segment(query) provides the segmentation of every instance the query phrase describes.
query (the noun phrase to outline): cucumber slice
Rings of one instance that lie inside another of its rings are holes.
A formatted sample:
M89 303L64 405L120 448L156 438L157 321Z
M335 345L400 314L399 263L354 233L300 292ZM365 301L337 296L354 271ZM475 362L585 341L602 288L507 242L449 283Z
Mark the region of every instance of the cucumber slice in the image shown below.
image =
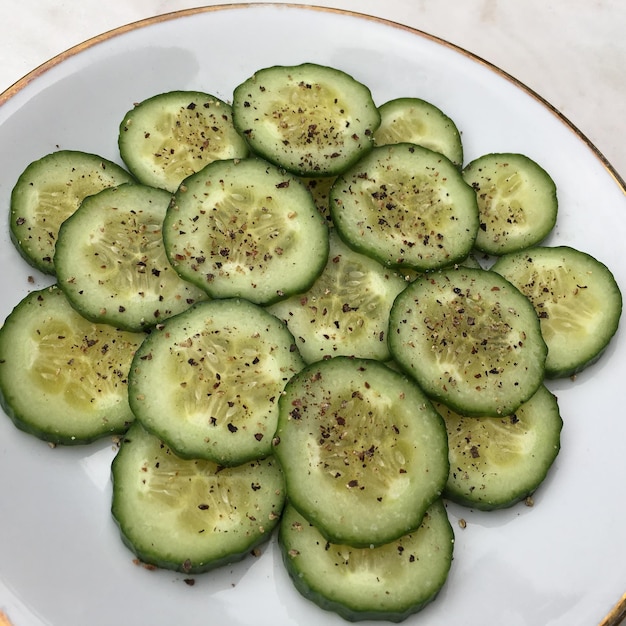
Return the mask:
M448 157L456 167L461 167L463 160L463 148L460 133L454 121L435 105L420 98L404 97L391 100L378 107L382 122L374 134L374 141L377 146L406 142L423 146Z
M153 96L138 104L124 116L119 128L118 143L121 157L131 172L144 184L174 192L183 180L214 160L223 159L242 158L248 156L248 146L244 139L238 134L233 125L230 105L210 94L194 91L172 91Z
M542 382L547 348L540 331L539 320L530 301L515 287L498 274L488 270L460 267L435 272L419 278L408 286L397 298L391 310L389 336L391 353L398 364L414 377L428 395L466 415L509 415L533 395Z
M279 528L279 543L284 562L294 584L300 593L326 610L334 611L348 621L371 620L384 620L399 622L422 609L435 598L445 583L451 566L454 542L454 535L442 500L437 500L428 509L420 526L416 531L387 544L372 548L356 548L327 542L321 533L291 506L286 506Z
M54 286L28 294L10 313L0 331L0 402L5 412L19 428L49 442L57 444L78 444L90 442L108 434L124 432L133 418L128 400L127 377L133 355L146 336L142 333L128 333L107 325L91 323L74 311L61 290Z
M436 402L435 407L443 416L448 432L450 464L450 474L444 493L445 497L463 505L483 510L490 510L509 507L532 494L544 480L560 451L560 435L563 425L556 397L543 384L534 395L511 415L499 417L465 417Z
M61 150L45 156L31 163L20 176L11 193L10 216L10 232L12 240L21 254L29 264L46 274L55 275L53 260L59 227L77 209L84 198L106 188L133 181L132 176L120 166L95 154L71 150Z
M130 404L138 420L151 432L164 441L181 457L208 459L224 465L234 465L271 454L271 443L278 417L278 399L287 381L304 366L291 334L279 320L258 306L243 300L214 300L197 304L189 310L171 319L150 334L137 352L129 376Z
M558 203L556 185L550 176L539 164L522 154L508 153L486 154L470 163L463 170L463 178L476 190L480 216L480 227L476 240L476 248L488 254L500 255L517 251L537 244L546 238L552 230L556 222L558 210Z
M447 479L449 468L445 427L440 416L413 382L377 361L337 357L312 364L291 379L279 401L279 416L274 452L284 470L289 500L329 541L360 547L383 544L415 530L420 524L427 509L440 495Z
M438 153L414 144L403 143L378 147L339 177L332 188L330 209L335 227L343 239L354 249L393 267L407 267L422 271L430 270L460 262L472 251L478 228L478 208L475 193L464 181L460 173L450 160Z
M268 310L286 323L293 335L297 338L299 350L305 361L310 363L323 358L342 355L376 359L384 361L390 358L387 340L389 312L395 298L406 286L405 280L369 257L357 253L344 244L335 232L331 230L329 259L323 272L308 291L271 305Z
M60 227L54 260L59 285L77 311L94 322L108 323L126 330L136 331L152 327L166 319L189 308L194 302L207 299L206 292L182 280L169 263L163 245L162 224L172 196L166 191L137 184L126 184L104 190L84 200L80 208Z
M575 375L599 359L617 330L622 310L622 295L613 275L605 265L585 252L567 246L549 247L538 246L515 254L503 256L491 268L516 285L532 302L539 317L542 334L548 346L548 354L546 362L546 377L557 378Z
M284 481L278 464L272 457L228 469L207 460L183 460L136 422L128 431L112 464L113 495L112 500L112 514L119 527L123 541L142 562L188 574L198 573L242 559L255 547L267 540L279 521L285 498Z
M300 176L330 176L341 172L372 148L374 131L380 123L380 116L368 88L346 73L337 69L310 63L294 66L274 66L259 70L234 90L232 106L234 125L256 153L279 166Z
M218 298L242 297L259 304L267 304L307 289L322 271L328 257L328 230L310 194L298 179L259 159L215 161L184 181L167 213L164 226L164 240L169 259L182 277L206 291L210 296Z

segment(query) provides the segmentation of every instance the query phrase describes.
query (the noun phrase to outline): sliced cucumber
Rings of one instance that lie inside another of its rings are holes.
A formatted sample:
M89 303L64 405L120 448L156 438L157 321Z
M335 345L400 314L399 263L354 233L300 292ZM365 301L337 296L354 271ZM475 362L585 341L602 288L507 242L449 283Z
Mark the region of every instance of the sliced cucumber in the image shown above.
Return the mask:
M79 209L60 227L54 260L59 285L77 311L92 321L108 323L127 330L135 331L152 327L166 319L189 308L194 302L207 299L204 291L180 278L169 262L164 249L162 231L163 221L172 196L167 191L137 184L126 184L104 190L84 200Z
M499 255L516 251L537 244L546 238L556 223L558 208L556 185L548 173L538 164L525 155L510 153L486 154L470 163L463 169L463 177L476 191L480 215L480 227L476 240L476 248L488 254Z
M28 294L10 313L0 331L0 401L5 412L19 428L49 442L61 444L87 443L107 434L123 432L134 419L128 401L127 377L134 353L146 336L142 333L132 333L121 331L111 326L88 322L73 309L62 292L54 286Z
M330 176L340 172L353 163L373 146L373 133L380 123L380 116L368 88L346 73L337 69L310 63L294 66L274 66L259 70L234 90L232 106L235 126L254 151L269 161L294 173L304 176Z
M323 269L328 255L328 229L309 192L298 179L259 159L215 161L184 181L167 213L164 226L164 240L169 259L182 277L203 289L213 297L242 297L259 304L266 304L308 289Z
M305 361L312 362L323 358L342 355L388 360L390 356L387 341L387 332L390 308L395 298L406 286L406 281L401 277L371 258L355 252L344 244L333 230L330 236L330 252L326 268L308 291L271 305L268 310L284 321L297 339L298 348Z
M370 620L384 620L399 622L420 610L434 599L445 583L452 563L454 536L444 505L438 500L428 508L420 527L416 531L387 544L372 548L359 548L327 542L321 533L291 506L287 505L280 523L279 542L284 562L294 584L300 593L324 609L333 611L349 621Z
M546 376L550 378L566 377L577 373L596 361L602 354L617 330L622 310L622 295L613 275L605 265L585 252L567 246L549 247L539 246L501 257L491 268L513 283L532 301L539 318L543 336L548 346L548 354L546 362Z
M125 115L120 125L118 140L120 154L127 167L142 183L174 192L183 180L214 160L246 157L248 153L247 143L237 132L233 125L230 105L210 94L194 91L172 91L153 96L138 104Z
M364 547L386 543L415 530L420 524L426 510L440 495L447 479L449 469L446 432L442 420L416 384L377 361L337 357L312 364L291 379L279 401L280 410L274 452L284 470L289 500L330 541Z
M207 460L183 460L136 422L128 431L112 464L113 495L112 500L112 514L120 529L123 541L142 562L188 574L199 573L243 558L256 546L267 540L278 523L285 499L284 480L278 464L272 457L228 469Z
M563 425L556 397L542 384L534 395L511 415L499 417L465 417L438 403L434 405L443 417L448 431L450 463L450 473L444 496L463 505L484 510L490 510L508 507L532 494L544 480L560 451L560 435Z
M94 154L71 150L62 150L45 156L31 163L22 173L12 191L10 211L10 230L12 240L23 257L34 267L47 274L55 274L53 260L59 227L78 207L84 198L106 188L133 181L132 176L117 164Z
M427 274L411 283L397 298L391 310L389 336L391 353L400 366L413 376L429 396L467 415L506 415L512 413L535 393L543 379L547 348L540 331L539 320L530 301L515 287L496 273L488 270L460 267Z
M478 209L475 193L464 181L455 165L441 154L415 144L404 143L378 147L338 178L331 190L330 210L335 227L346 242L355 249L393 267L407 267L419 270L430 270L460 262L472 251L478 228Z
M287 381L304 366L291 334L279 320L258 306L243 300L214 300L197 304L189 310L167 321L149 336L137 352L129 375L129 390L131 407L138 420L183 458L207 458L223 465L234 465L271 454L272 439L278 418L278 400Z
M420 145L445 155L459 168L463 163L463 148L460 133L454 121L435 105L420 98L404 97L391 100L378 107L381 118L381 124L374 134L374 141L377 146L406 142Z

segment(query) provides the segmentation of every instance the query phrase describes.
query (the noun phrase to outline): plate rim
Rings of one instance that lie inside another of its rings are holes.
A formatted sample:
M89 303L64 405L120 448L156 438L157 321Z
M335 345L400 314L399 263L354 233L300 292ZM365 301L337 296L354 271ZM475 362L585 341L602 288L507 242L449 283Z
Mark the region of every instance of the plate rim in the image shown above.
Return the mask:
M104 31L86 39L58 53L32 69L0 93L0 109L35 81L60 64L102 43L108 42L117 37L159 24L193 16L223 11L263 8L270 8L303 11L312 11L346 16L379 24L404 31L435 43L455 52L480 65L504 79L528 95L556 118L588 148L621 190L626 196L626 178L622 177L601 151L582 130L558 109L536 91L497 65L459 45L421 29L390 19L353 10L310 4L296 4L292 2L235 2L212 5L205 5L169 11L132 21ZM598 626L619 626L626 617L626 593L624 593L600 622ZM0 609L0 626L10 625L7 615Z

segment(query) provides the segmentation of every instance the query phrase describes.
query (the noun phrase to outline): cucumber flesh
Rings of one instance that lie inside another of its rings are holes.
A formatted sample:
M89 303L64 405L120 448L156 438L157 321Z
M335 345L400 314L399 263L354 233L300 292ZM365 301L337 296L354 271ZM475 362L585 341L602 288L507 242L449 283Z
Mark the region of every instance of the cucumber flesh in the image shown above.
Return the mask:
M387 361L390 357L387 341L387 332L390 308L395 298L406 286L406 280L371 258L354 251L343 243L335 232L331 230L329 257L325 269L308 291L271 305L268 310L284 321L297 340L298 349L306 362L313 362L323 358L343 355Z
M596 361L604 351L617 331L622 310L622 293L611 271L602 263L589 254L567 246L549 247L538 246L513 254L502 256L491 268L513 283L531 300L539 318L542 334L548 346L545 375L549 378L561 378L578 373Z
M434 405L443 417L448 431L450 455L450 475L443 496L460 504L483 510L490 510L508 507L534 493L545 478L560 451L560 435L563 424L556 398L543 384L534 395L511 415L499 417L465 417L438 403Z
M521 250L539 243L549 235L557 221L558 203L556 185L548 173L537 163L525 155L513 153L490 153L474 160L463 168L463 177L476 191L480 216L480 225L475 244L478 250L496 256Z
M12 191L10 211L10 228L12 241L27 262L44 273L54 275L55 270L53 261L58 232L62 223L75 212L84 198L106 188L134 181L132 175L115 163L94 154L73 150L63 150L46 155L31 163L20 176Z
M186 179L177 192L165 218L163 238L169 259L181 276L216 298L242 297L259 304L267 304L307 289L322 271L328 257L328 229L310 194L299 179L260 159L249 159L213 162L196 174Z
M463 148L460 133L454 121L435 105L420 98L404 97L388 101L379 107L381 122L374 134L374 141L377 146L406 142L423 146L446 156L459 168L463 163Z
M429 149L408 143L377 147L346 172L339 176L331 189L330 210L335 227L344 241L354 249L392 267L406 267L421 271L432 270L457 263L466 258L473 248L478 229L478 207L475 193L464 181L459 171L449 159Z
M124 332L108 325L89 322L75 311L61 290L54 286L28 294L14 309L0 329L0 399L3 409L19 428L51 443L71 445L91 442L105 435L124 432L134 418L128 399L128 374L133 356L145 337L143 333Z
M92 321L111 324L132 331L150 328L187 309L195 302L208 299L204 291L180 278L169 262L165 252L162 233L163 221L172 196L167 191L137 184L125 184L114 188L106 189L84 200L80 208L60 227L54 260L59 285L78 312Z
M252 549L268 539L279 521L285 498L284 481L278 464L271 458L227 468L206 460L186 460L178 457L156 437L148 433L139 423L135 423L128 431L112 464L113 495L112 500L112 514L119 527L123 541L143 563L190 574L200 573L244 558Z
M210 94L193 91L172 91L153 96L138 104L124 116L119 129L118 142L121 158L140 183L174 192L183 180L214 160L248 157L248 145L233 127L230 105Z
M274 451L284 471L289 501L331 541L362 547L389 542L417 528L430 504L440 496L448 475L447 436L441 418L417 386L407 378L377 361L336 357L311 364L290 380L279 402L280 409Z
M415 379L429 396L465 415L508 415L534 394L543 380L547 348L540 331L539 320L531 303L517 288L496 273L488 270L460 267L427 274L414 281L398 296L391 310L389 336L391 352L396 362Z
M301 177L300 179L306 188L310 193L318 210L323 217L329 229L333 228L332 219L330 213L330 190L337 177Z
M149 335L135 355L129 377L130 404L138 420L183 458L203 458L225 465L235 465L270 454L272 440L278 418L278 400L287 381L304 366L292 336L280 321L260 307L244 300L214 300L197 304L189 310L169 320Z
M442 500L437 500L428 509L420 526L416 531L387 544L376 547L357 548L328 542L321 533L291 506L287 504L279 529L279 543L284 562L294 584L300 593L326 610L334 611L348 621L373 620L402 621L423 608L436 597L446 581L452 562L454 535Z
M235 126L254 152L276 165L301 176L332 176L342 171L372 148L374 131L381 121L378 110L367 87L348 74L337 69L310 63L294 66L275 66L262 69L235 88L233 95L233 119Z

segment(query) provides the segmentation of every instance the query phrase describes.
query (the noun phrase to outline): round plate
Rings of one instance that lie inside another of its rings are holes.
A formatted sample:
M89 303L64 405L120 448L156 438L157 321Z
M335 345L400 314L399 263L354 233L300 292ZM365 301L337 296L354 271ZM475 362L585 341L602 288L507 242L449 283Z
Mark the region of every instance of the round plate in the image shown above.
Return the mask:
M310 61L340 67L369 86L378 104L398 96L416 96L431 101L453 118L462 132L466 162L486 152L521 152L539 162L555 178L560 204L558 223L549 243L578 247L608 264L621 285L626 285L622 247L626 237L626 199L621 181L587 141L541 99L492 66L440 40L401 26L345 12L280 5L237 5L172 14L125 27L70 50L30 74L0 98L0 195L5 208L17 177L30 161L59 148L85 150L118 161L117 126L134 102L173 89L202 89L228 101L236 85L262 66ZM53 449L15 429L9 419L0 419L0 608L16 626L108 626L112 624L322 625L344 622L300 597L287 577L274 542L260 556L195 578L193 587L179 574L142 568L122 544L110 515L110 463L116 451L110 440L86 447ZM600 362L577 377L550 384L558 396L564 423L562 450L548 478L535 495L533 507L521 504L503 512L483 513L448 505L456 537L455 558L448 582L434 603L406 622L423 626L458 624L466 626L546 624L568 626L598 624L626 589L626 499L624 495L626 422L622 413L626 355L623 332L618 334ZM29 290L50 283L27 266L10 243L7 225L1 229L0 278L2 320Z

